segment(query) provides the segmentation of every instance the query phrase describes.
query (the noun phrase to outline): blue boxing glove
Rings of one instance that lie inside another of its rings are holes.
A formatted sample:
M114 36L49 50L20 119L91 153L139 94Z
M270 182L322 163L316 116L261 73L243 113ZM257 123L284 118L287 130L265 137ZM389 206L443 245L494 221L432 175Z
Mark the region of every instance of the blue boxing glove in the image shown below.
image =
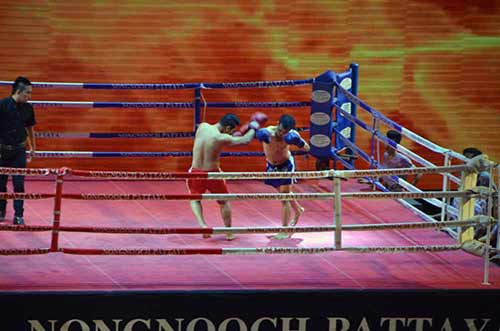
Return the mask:
M298 146L300 148L304 147L305 143L305 142L296 131L291 131L284 136L284 140L287 144L292 145Z
M256 138L260 141L269 144L271 141L271 135L270 131L264 128L265 129L261 129L257 130L256 134Z

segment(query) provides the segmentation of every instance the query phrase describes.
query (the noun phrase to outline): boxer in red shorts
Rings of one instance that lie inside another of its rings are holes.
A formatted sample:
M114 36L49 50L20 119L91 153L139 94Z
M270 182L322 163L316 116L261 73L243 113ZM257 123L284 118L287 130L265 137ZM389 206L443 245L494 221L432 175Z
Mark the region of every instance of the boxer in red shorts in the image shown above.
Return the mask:
M240 123L239 118L233 114L225 114L217 124L201 123L196 132L193 149L193 157L191 167L189 172L196 173L201 173L220 171L220 154L223 148L230 146L249 144L254 137L256 130L267 121L267 116L262 113L256 113L252 115L249 123L243 126L239 134L235 134L236 128ZM187 184L191 194L202 194L208 191L212 193L228 193L228 189L224 180L192 179L188 179ZM193 214L201 227L208 227L204 219L201 201L191 200L191 207ZM228 200L218 201L220 208L222 218L226 227L231 227L231 208ZM233 234L228 234L226 239L230 240L234 239ZM204 235L204 238L209 237L209 235Z

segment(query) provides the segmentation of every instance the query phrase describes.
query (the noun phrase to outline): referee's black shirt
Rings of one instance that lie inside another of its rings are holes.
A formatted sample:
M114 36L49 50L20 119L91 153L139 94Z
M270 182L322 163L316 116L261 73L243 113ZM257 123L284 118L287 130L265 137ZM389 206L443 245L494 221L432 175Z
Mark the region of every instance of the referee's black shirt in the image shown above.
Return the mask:
M31 104L27 103L16 103L14 99L11 96L0 100L0 144L7 145L18 145L26 141L27 137L26 127L34 126L36 124L34 110Z

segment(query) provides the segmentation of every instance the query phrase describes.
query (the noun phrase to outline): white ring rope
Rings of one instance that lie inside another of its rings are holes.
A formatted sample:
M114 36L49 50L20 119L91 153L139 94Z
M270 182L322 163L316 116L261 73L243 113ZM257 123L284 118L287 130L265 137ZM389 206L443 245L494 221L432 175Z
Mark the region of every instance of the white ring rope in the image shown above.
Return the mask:
M383 115L378 111L369 106L359 98L343 87L339 83L335 83L337 89L352 103L358 105L362 109L368 112L374 117L394 129L401 131L402 135L434 152L441 154L447 154L464 162L466 162L467 158L461 154L448 149L442 147L413 132L410 130L403 127L398 128L395 122L387 117Z
M279 200L283 201L302 200L330 200L338 196L334 193L244 193L214 194L210 193L204 194L178 194L174 195L164 194L118 194L81 193L77 194L62 194L65 199L90 200L145 200L149 201L164 200L226 200L230 201L237 200ZM341 198L380 199L390 198L397 199L440 197L445 197L449 198L454 197L466 198L483 196L483 194L470 191L429 191L427 192L347 192L339 194ZM30 199L35 194L25 194L0 193L0 197L9 198L13 197ZM43 195L37 193L36 198L43 198Z
M394 223L372 224L352 224L348 225L344 224L341 227L342 231L368 231L404 229L422 229L433 228L437 229L445 227L449 227L473 225L485 225L492 224L496 222L495 218L479 215L470 219L460 221L456 220L437 223L423 222L402 222ZM227 234L231 233L236 234L274 233L278 232L295 233L329 232L336 231L336 226L334 225L327 226L314 226L274 227L233 227L229 228L225 227L213 227L213 234Z
M474 171L474 169L466 165L458 165L454 166L424 167L406 168L384 169L348 170L344 170L338 171L334 170L312 171L283 172L209 172L199 176L186 173L156 172L138 172L116 171L96 171L74 170L68 169L69 172L79 176L99 178L132 178L137 179L142 178L146 180L152 178L161 178L166 179L173 178L177 179L188 178L229 179L250 179L283 178L312 179L335 177L347 179L348 178L372 177L394 175L423 174L431 174L443 172L460 171ZM3 174L29 174L37 172L39 174L49 172L55 173L58 169L32 168L0 168ZM181 174L185 174L184 178Z
M291 227L279 226L251 227L231 227L195 228L151 228L127 227L123 228L111 227L106 227L60 226L57 230L61 232L97 233L106 234L155 234L159 235L180 234L202 234L206 233L215 234L265 234L281 232L288 233L303 233L330 232L338 230L335 225L329 225L325 226L295 226ZM424 222L405 222L374 224L357 224L341 225L341 231L378 231L382 230L423 229L432 228L437 229L445 227L479 225L488 225L496 222L495 218L481 215L477 215L470 219L459 221L459 220L436 223ZM54 231L52 226L29 225L21 227L9 224L0 224L0 231L30 232Z
M393 175L430 174L445 172L460 171L477 171L469 165L457 165L455 166L423 167L406 168L384 169L349 170L344 170L338 171L334 170L314 171L282 172L210 172L199 175L199 174L194 175L189 173L149 172L104 171L94 171L74 170L68 169L68 172L81 176L99 178L132 178L137 179L142 178L146 180L153 178L170 179L195 178L218 179L255 179L278 178L314 179L331 177L338 178L351 178L372 177ZM58 169L32 168L0 168L1 174L15 175L20 174L37 175L51 173L56 173ZM490 167L493 167L490 162Z
M222 248L222 255L259 254L312 254L325 253L339 251L345 251L361 253L377 252L382 253L423 252L421 251L433 252L456 250L461 249L461 245L420 245L416 246L393 246L355 247L344 247L340 248L330 247L301 248L287 247L276 247L254 248Z
M336 197L336 193L243 193L239 194L202 194L201 196L203 200L279 200L283 201L300 200L329 200ZM441 197L445 197L449 198L454 197L459 197L463 198L480 196L476 193L467 191L449 191L445 192L441 191L429 191L427 192L346 192L340 194L342 198L380 199L390 198L397 199ZM86 198L93 200L93 198L97 198L99 195L87 194ZM105 195L102 196L106 196L113 197L113 195ZM115 195L117 198L121 195Z
M397 144L397 146L396 150L407 156L411 159L419 163L425 167L437 167L435 164L427 160L410 150L403 146L399 144ZM458 184L460 184L460 179L455 176L451 174L448 174L449 179L454 182ZM379 140L382 141L378 136L375 137ZM445 171L444 170L442 174L443 176Z

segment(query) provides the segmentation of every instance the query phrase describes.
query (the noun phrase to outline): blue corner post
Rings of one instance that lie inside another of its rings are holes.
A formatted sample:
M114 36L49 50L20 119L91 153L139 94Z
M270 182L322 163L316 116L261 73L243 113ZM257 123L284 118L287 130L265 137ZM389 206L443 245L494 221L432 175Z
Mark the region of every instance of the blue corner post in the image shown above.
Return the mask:
M311 147L310 154L317 158L316 167L319 170L329 165L329 161L332 157L332 138L333 128L332 109L334 100L334 96L333 92L336 79L336 74L329 70L316 77L312 85L310 124L310 145Z
M349 149L343 139L347 139L355 145L356 132L356 128L355 124L345 117L340 115L340 111L336 110L335 115L335 148L332 152L347 147L347 154L353 154L353 150ZM346 90L357 96L358 92L358 79L359 65L355 63L352 63L347 71L336 74L336 82ZM336 89L334 102L337 108L339 108L357 118L357 112L356 105L350 102L344 94L338 89ZM354 157L345 161L352 167L354 167Z
M194 101L194 119L193 132L197 132L196 131L201 122L201 88L200 87L196 88L195 88L194 92L195 96Z

